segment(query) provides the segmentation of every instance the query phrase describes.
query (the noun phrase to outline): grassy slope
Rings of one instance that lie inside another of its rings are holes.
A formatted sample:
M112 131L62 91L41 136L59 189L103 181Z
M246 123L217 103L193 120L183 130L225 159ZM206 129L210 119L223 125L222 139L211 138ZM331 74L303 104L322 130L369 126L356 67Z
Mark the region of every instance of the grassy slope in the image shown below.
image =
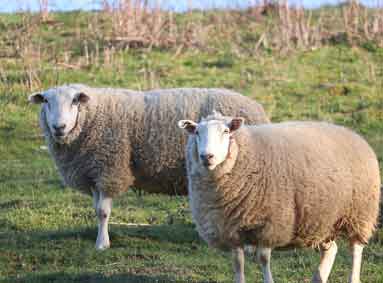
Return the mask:
M95 251L96 222L89 198L70 190L61 190L57 174L47 153L37 123L38 108L29 106L26 101L28 92L23 84L23 60L11 58L1 58L0 69L3 74L0 88L0 282L230 282L232 276L229 255L209 249L199 239L192 225L185 198L154 195L138 196L131 192L115 201L112 216L111 234L112 248L102 253ZM238 55L224 45L216 52L189 50L174 58L174 51L154 50L150 53L133 50L119 53L118 66L89 67L76 70L60 69L59 82L82 82L97 86L106 85L142 89L150 87L149 72L157 87L225 87L237 90L261 102L274 121L297 119L327 120L348 126L363 134L370 142L383 163L383 50L355 48L340 45L327 47L307 52L299 52L283 57L268 52L259 56ZM317 252L309 250L295 250L287 252L274 252L272 266L276 282L308 282L318 260ZM380 231L366 250L362 278L368 283L383 282L383 232ZM43 27L39 32L46 48L54 48L49 44L70 41L75 51L77 42L71 40L72 18L63 14L56 17L65 25L51 29ZM346 244L342 243L330 282L345 282L350 264ZM41 87L51 86L58 78L51 72L56 68L50 60L41 61ZM246 272L249 281L261 282L260 270L249 259ZM8 29L21 20L13 16L2 16L0 29ZM122 223L153 223L150 227L128 227Z

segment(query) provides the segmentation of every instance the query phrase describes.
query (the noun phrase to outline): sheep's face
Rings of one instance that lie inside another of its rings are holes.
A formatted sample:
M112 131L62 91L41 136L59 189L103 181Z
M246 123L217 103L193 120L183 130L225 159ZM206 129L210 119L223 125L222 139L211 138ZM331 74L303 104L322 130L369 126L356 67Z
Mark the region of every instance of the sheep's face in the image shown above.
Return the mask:
M60 88L54 88L42 93L37 93L30 96L29 101L35 104L42 104L42 108L45 113L46 122L53 138L58 142L63 141L71 132L76 126L78 118L80 105L88 102L89 98L86 94L77 92L74 89L72 90L65 89L65 91L60 90Z
M199 162L206 168L209 170L213 170L220 164L225 161L229 154L231 141L233 132L240 128L244 120L245 119L239 117L237 118L233 118L228 123L222 120L204 120L197 124L195 122L188 120L182 120L178 122L178 126L186 130L190 134L194 135L197 148Z

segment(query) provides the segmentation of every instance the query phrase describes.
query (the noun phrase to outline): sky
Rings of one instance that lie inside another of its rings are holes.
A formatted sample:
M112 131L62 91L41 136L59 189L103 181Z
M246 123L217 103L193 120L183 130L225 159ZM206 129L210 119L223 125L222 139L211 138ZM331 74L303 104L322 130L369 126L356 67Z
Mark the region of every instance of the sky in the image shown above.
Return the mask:
M254 3L261 2L258 0L149 0L149 3L153 4L159 1L164 9L176 11L184 11L191 7L199 9L233 7L231 8L241 7L245 7ZM50 10L58 10L62 11L83 9L84 10L99 9L100 7L101 0L51 0ZM39 11L39 0L0 0L0 12L14 12L24 10ZM342 1L340 0L290 0L289 3L294 4L300 4L308 8L314 8L324 4L336 4ZM383 6L383 0L361 0L360 2L369 6L377 6L375 5ZM109 3L117 2L117 0L108 0Z

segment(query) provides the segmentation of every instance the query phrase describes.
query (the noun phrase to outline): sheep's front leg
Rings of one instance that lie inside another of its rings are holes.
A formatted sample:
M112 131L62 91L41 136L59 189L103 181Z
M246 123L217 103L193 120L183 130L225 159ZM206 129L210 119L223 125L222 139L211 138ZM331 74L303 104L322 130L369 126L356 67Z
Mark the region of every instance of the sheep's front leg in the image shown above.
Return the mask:
M98 234L96 242L96 249L101 250L102 250L106 249L110 247L110 243L108 231L108 223L111 211L112 205L112 198L106 196L103 192L99 192L99 197L96 210L97 215L99 223L98 226Z
M271 253L271 248L258 247L257 245L256 249L256 253L257 261L260 263L263 275L263 282L266 283L273 283L273 280L270 267Z
M352 257L352 272L349 279L349 283L360 283L360 273L361 269L362 255L364 246L361 244L357 242L353 242L351 247Z
M93 202L93 207L95 211L95 212L97 216L97 210L99 199L99 192L96 190L92 190Z
M232 250L233 267L235 274L235 283L245 283L244 268L244 251L242 247L237 247Z
M320 264L315 274L314 274L312 282L315 283L326 283L328 279L330 273L337 253L337 247L336 242L332 241L330 242L321 244L320 247Z

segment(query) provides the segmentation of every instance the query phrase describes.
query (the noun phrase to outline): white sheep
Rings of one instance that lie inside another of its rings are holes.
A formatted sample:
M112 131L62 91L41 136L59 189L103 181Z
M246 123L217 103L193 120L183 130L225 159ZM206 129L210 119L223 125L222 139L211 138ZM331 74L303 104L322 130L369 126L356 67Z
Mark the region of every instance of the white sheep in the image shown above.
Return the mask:
M221 89L174 89L139 92L129 90L108 88L93 88L83 85L65 85L31 95L28 99L33 103L42 103L40 121L50 152L62 177L65 184L93 196L95 209L99 220L99 226L96 244L97 249L109 248L108 222L112 205L112 198L125 191L131 186L141 188L146 191L170 194L183 194L187 193L184 153L184 146L186 139L181 133L177 134L175 122L185 116L190 116L197 119L215 109L228 113L235 113L246 116L249 121L256 124L269 122L262 108L257 102L232 91Z
M236 277L236 282L244 282L244 260L243 249L244 245L254 245L262 268L265 283L273 282L270 267L271 249L279 247L319 247L322 255L319 267L313 278L313 282L327 282L337 251L335 240L340 234L344 234L350 242L353 260L350 283L360 283L360 271L363 246L366 245L376 225L379 207L380 181L378 161L372 149L360 136L343 127L317 122L292 122L242 127L243 118L229 118L214 114L204 119L198 124L190 120L180 120L178 126L190 133L186 151L186 158L190 204L193 218L200 236L211 246L232 250Z

